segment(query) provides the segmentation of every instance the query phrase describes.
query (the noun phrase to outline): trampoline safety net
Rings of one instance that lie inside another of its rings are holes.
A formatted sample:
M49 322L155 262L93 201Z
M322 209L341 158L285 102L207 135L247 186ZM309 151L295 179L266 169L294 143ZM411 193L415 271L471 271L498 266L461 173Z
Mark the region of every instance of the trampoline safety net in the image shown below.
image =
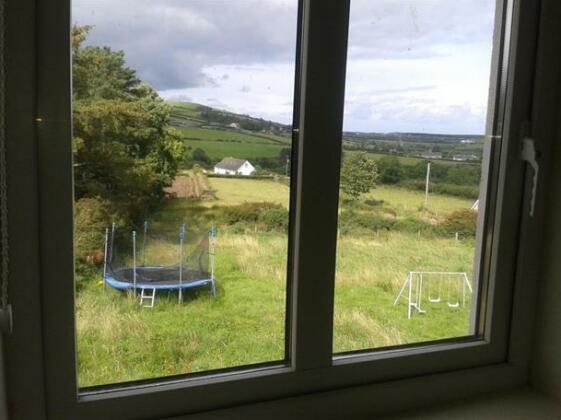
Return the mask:
M106 260L104 272L104 277L111 286L122 289L152 288L157 289L178 290L199 285L212 284L214 293L213 273L214 253L214 239L216 235L214 228L209 231L196 231L190 230L184 225L175 230L167 231L152 231L147 223L133 231L120 229L115 225L106 232Z

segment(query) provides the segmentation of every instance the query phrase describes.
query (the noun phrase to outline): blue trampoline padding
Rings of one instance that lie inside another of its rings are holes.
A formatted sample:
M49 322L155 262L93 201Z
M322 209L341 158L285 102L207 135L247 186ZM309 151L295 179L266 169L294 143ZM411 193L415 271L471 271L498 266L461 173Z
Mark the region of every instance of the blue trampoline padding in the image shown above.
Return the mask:
M137 289L141 289L170 290L174 290L194 288L211 284L215 281L211 278L206 279L188 280L180 284L177 282L172 282L168 281L163 284L156 282L142 282L141 280L137 281L136 286ZM106 283L117 289L123 290L134 289L134 283L123 281L115 279L111 274L107 274L106 279ZM118 274L119 269L116 273Z

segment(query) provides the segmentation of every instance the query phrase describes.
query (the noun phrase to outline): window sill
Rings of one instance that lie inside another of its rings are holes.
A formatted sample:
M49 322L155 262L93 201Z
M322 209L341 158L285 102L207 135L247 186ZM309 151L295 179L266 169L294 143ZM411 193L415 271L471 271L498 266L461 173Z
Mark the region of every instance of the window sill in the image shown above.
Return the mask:
M460 402L443 407L435 407L390 417L396 420L406 420L413 419L420 420L429 419L433 420L446 419L496 419L561 419L561 404L550 397L537 392L529 388L521 388L513 391L483 396L472 400Z
M536 393L525 388L528 379L526 367L504 363L446 373L422 376L407 379L341 389L261 402L206 412L169 418L166 420L221 420L279 419L306 420L311 418L332 419L365 419L406 413L397 418L432 418L433 411L440 418L546 418L561 418L553 416L561 412L561 407ZM496 416L507 412L516 414L521 413L551 414L541 417L533 414L529 417L511 416ZM447 412L459 413L457 417L447 416ZM468 417L471 412L478 413L475 417ZM490 414L485 417L486 409Z

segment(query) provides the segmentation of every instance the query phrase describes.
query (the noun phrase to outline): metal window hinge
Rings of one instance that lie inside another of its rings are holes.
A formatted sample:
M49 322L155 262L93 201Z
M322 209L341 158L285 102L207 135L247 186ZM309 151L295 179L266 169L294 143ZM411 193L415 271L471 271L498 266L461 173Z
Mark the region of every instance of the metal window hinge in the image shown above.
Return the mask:
M12 310L11 305L9 305L5 308L0 309L0 334L8 335L11 334L13 325Z
M538 161L539 157L539 153L536 149L536 147L534 139L530 137L524 137L522 141L522 146L521 159L526 162L533 170L532 188L531 192L530 203L530 208L529 213L530 217L533 217L535 208L537 189L539 173L539 165Z

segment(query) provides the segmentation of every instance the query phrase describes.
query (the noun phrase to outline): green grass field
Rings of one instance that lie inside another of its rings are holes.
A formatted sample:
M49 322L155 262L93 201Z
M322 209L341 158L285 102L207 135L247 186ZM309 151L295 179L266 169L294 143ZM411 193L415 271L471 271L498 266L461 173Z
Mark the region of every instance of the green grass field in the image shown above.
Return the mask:
M104 291L97 278L86 277L80 280L77 297L78 361L80 386L88 386L224 368L284 359L287 236L279 232L241 231L225 226L219 226L216 256L217 297L213 298L206 288L189 292L184 303L178 304L176 295L158 294L155 309L140 308L133 298L109 288ZM449 308L445 303L431 304L424 302L428 313L407 319L405 299L396 306L391 305L408 271L466 271L471 277L474 242L390 231L363 235L343 235L339 238L336 276L334 352L343 352L467 335L469 326L469 307ZM184 221L198 223L203 214L211 218L223 208L247 202L269 201L288 206L288 186L273 181L209 178L217 199L199 203L182 199L172 200L155 215L152 225L154 229L174 228ZM398 218L422 213L423 193L380 186L366 197L384 201L382 206L395 212ZM436 219L454 210L471 206L471 201L431 194L428 209ZM452 293L458 299L456 288L441 293Z
M185 140L201 140L231 143L264 144L270 145L270 144L286 146L290 144L290 139L283 137L259 133L256 134L238 131L219 129L214 129L194 127L195 128L180 128L178 129Z
M274 181L250 179L246 180L222 178L210 178L211 187L215 190L219 205L224 206L228 206L240 204L246 202L270 202L279 203L288 209L289 199L289 187L283 183ZM216 205L216 202L210 201L204 205Z
M278 157L283 147L282 145L272 144L237 143L229 142L220 142L213 140L206 141L196 140L185 140L185 145L193 149L200 148L204 150L210 158L216 161L226 157L234 157L240 159L271 158Z

